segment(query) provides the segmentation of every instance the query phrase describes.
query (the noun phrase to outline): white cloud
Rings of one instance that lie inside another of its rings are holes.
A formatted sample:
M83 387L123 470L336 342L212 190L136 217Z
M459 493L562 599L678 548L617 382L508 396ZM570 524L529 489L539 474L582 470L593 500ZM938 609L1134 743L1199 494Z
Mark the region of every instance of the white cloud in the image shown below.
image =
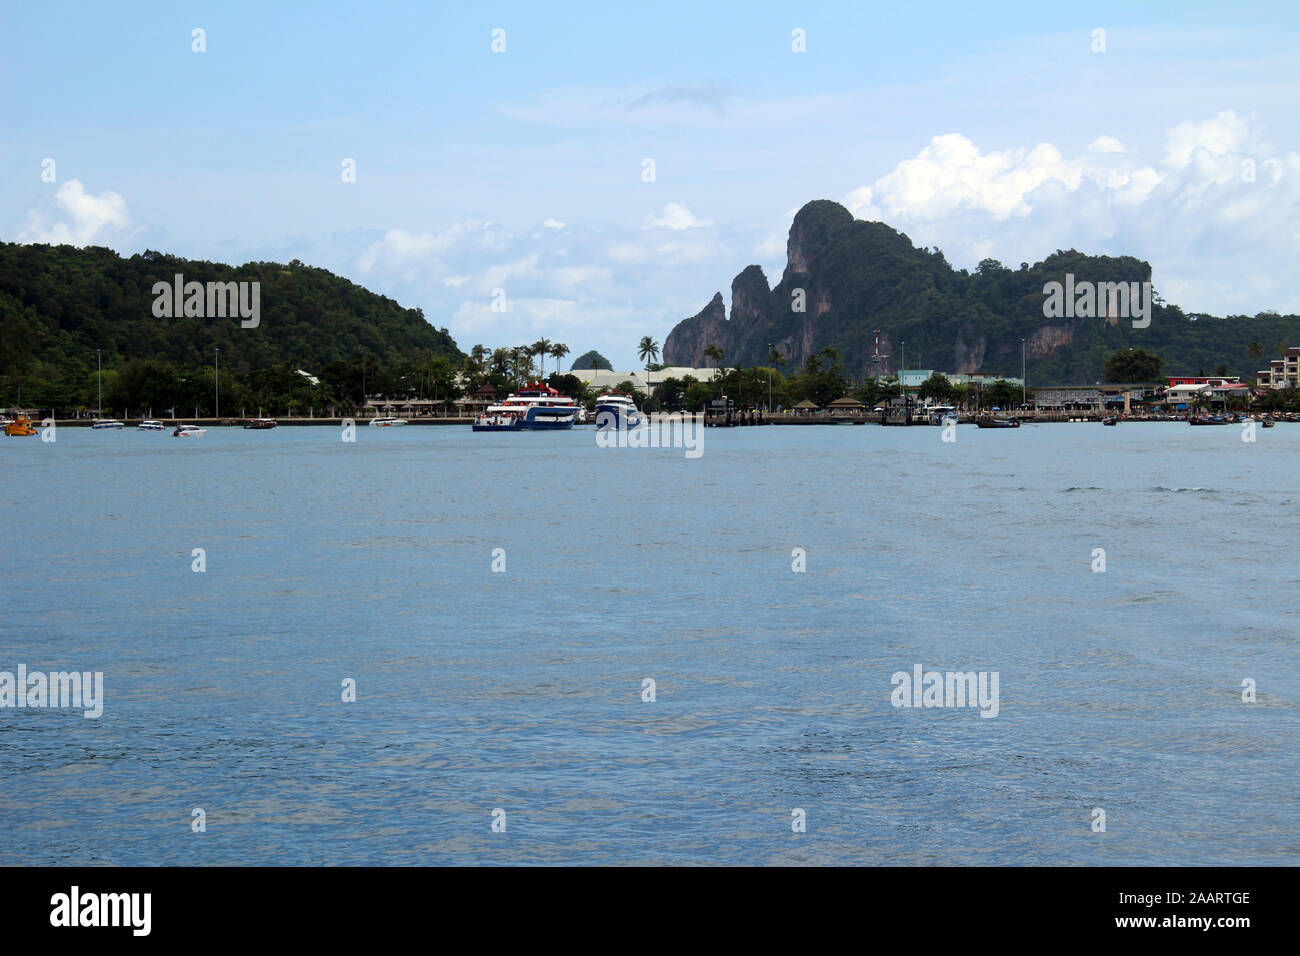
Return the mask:
M460 276L453 276L442 279L444 286L450 288L458 288L468 281L470 277L462 275Z
M123 196L113 191L105 191L97 196L86 192L80 180L72 179L60 186L55 195L55 202L68 221L58 221L47 225L39 211L29 215L29 227L33 232L19 234L19 241L82 246L89 245L105 230L126 228L131 222Z
M1070 191L1078 188L1084 170L1080 161L1066 161L1055 146L1044 143L1027 150L984 153L962 134L937 135L914 159L901 161L893 172L848 196L848 203L853 212L875 213L862 218L904 219L909 218L939 218L965 207L990 213L997 220L1026 215L1032 210L1026 200L1030 192L1048 183L1056 183Z
M545 228L555 230L561 230L565 228L566 223L548 217L543 224Z
M1182 122L1168 132L1165 161L1168 166L1178 168L1186 167L1199 150L1213 157L1220 157L1241 152L1246 143L1248 132L1248 122L1231 111L1224 111L1212 118L1201 122Z
M661 215L657 216L652 214L646 217L645 224L646 228L666 228L676 231L681 231L693 228L702 228L712 226L713 222L698 219L685 205L678 203L669 203L663 209Z
M1039 260L1055 249L1072 247L1095 254L1132 255L1152 262L1157 288L1190 311L1249 312L1282 305L1261 296L1284 294L1291 263L1300 249L1293 225L1300 206L1300 154L1273 155L1244 118L1227 110L1207 120L1176 123L1166 131L1159 161L1145 161L1110 137L1100 136L1079 156L1067 156L1055 145L985 152L960 133L936 136L915 157L901 161L893 171L850 193L845 202L859 218L881 220L907 233L917 245L939 245L956 265L970 267L989 254L1010 262ZM1212 278L1205 266L1207 255L1217 263Z
M1123 153L1126 151L1123 145L1119 140L1109 136L1103 135L1093 140L1089 145L1088 149L1095 152L1108 153Z

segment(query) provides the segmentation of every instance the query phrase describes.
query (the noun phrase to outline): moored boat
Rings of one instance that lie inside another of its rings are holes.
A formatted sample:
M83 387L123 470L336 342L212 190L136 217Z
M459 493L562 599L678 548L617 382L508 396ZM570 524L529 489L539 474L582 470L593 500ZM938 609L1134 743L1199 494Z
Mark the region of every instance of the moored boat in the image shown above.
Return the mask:
M511 431L571 429L578 416L579 408L576 403L549 386L539 383L530 383L509 396L500 403L488 406L472 425L472 431Z
M404 419L388 417L389 418L378 418L374 419L369 422L369 427L398 427L407 425L408 421Z
M979 428L1020 428L1020 421L1013 419L979 419L976 423Z
M120 429L124 428L124 423L117 420L110 419L106 420L95 420L90 427L94 430L115 429Z
M1274 419L1270 418L1264 418L1261 422L1261 427L1266 428L1270 428L1275 427L1276 423Z
M21 415L4 423L4 434L9 437L15 437L32 436L36 434L36 429L27 417Z
M596 425L598 429L613 428L625 429L639 427L645 420L630 396L620 392L606 392L596 399Z
M1230 423L1223 415L1217 415L1215 416L1193 416L1188 419L1189 424L1194 425L1225 425Z
M1119 423L1119 419L1117 417L1111 416L1103 419L1102 424L1106 426L1115 426Z
M144 420L137 425L137 430L144 431L161 432L165 430L165 426L161 421L151 420Z
M198 426L179 424L172 433L172 437L200 437L206 434L206 429Z
M267 419L259 418L249 420L244 423L242 427L249 430L267 430L276 428L279 424L273 419Z

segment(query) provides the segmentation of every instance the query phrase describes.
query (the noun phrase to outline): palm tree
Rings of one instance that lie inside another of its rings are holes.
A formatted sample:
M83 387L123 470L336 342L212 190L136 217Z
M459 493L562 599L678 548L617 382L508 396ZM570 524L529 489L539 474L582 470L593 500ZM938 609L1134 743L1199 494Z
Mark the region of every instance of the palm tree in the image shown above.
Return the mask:
M638 347L638 355L640 359L648 364L657 361L659 356L659 344L655 342L651 336L643 336Z
M827 361L831 366L837 362L839 355L838 350L832 347L826 347L821 350L821 354Z
M1253 360L1258 361L1264 353L1264 346L1257 340L1251 342L1248 348L1248 352Z
M511 348L509 352L511 367L511 378L526 382L532 378L532 351L530 346L523 345Z
M714 360L716 366L720 368L725 354L724 351L714 344L709 344L703 351L704 357Z
M550 347L550 355L556 359L556 373L560 373L560 361L571 351L567 345L560 343L556 343Z
M778 351L774 348L770 348L768 359L769 363L775 368L785 364L785 357Z
M652 362L657 362L659 355L659 344L650 336L643 336L638 345L638 356L646 365L646 384L647 398L651 393L649 377L650 371L649 367Z
M493 371L499 375L505 374L508 364L514 357L513 353L518 350L511 350L504 348L495 348L491 354L491 363Z
M544 364L545 356L548 355L552 344L551 341L545 338L541 338L530 347L530 355L537 355L540 359L540 375L544 378Z

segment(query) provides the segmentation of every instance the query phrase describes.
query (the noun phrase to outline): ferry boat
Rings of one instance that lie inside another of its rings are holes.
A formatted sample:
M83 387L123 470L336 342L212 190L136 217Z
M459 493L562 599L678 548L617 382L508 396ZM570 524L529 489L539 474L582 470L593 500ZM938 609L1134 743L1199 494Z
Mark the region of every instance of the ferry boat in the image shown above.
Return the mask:
M500 403L488 406L472 425L473 431L509 431L571 429L576 420L580 409L573 400L560 395L556 389L542 383L530 383L509 396Z
M408 421L404 419L391 418L380 418L374 419L369 422L369 427L398 427L407 425Z
M144 420L137 426L137 430L160 432L165 430L165 426L161 421L151 420Z
M4 434L9 437L33 436L37 433L30 420L26 416L19 415L14 419L6 421L4 425Z
M198 426L178 424L172 434L173 437L200 437L206 434L206 429Z
M111 419L107 420L97 420L92 423L91 428L95 430L106 429L120 429L124 428L124 423L120 421Z
M276 428L279 424L273 419L264 419L260 418L246 421L242 427L251 430L267 430Z
M647 420L636 407L631 397L622 392L606 392L596 399L596 425L598 429L612 428L627 429L639 427Z

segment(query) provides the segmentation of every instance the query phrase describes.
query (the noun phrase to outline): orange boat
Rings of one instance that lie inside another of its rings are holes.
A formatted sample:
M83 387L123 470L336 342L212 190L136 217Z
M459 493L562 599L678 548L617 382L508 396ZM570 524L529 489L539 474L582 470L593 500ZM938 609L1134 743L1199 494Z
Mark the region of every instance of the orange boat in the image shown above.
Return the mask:
M10 437L23 436L32 436L37 433L30 420L24 416L20 416L15 419L5 423L4 428L5 435Z

